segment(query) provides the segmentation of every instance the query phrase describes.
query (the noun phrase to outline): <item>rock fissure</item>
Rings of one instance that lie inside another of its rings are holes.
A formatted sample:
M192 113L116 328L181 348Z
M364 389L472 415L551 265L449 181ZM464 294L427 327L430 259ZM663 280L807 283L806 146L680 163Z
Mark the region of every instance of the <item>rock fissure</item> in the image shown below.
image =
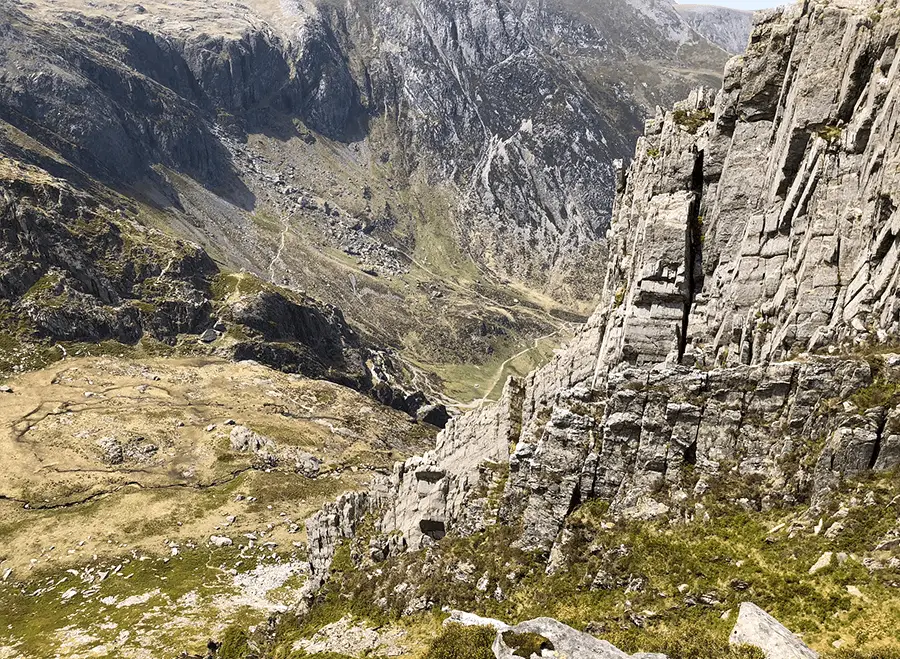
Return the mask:
M682 364L689 339L689 324L694 298L699 287L696 279L702 271L703 265L702 247L703 243L702 224L703 218L701 214L703 206L704 171L704 151L700 150L695 157L691 179L691 192L692 196L688 208L685 241L685 261L684 268L685 286L682 319L678 339L678 362Z

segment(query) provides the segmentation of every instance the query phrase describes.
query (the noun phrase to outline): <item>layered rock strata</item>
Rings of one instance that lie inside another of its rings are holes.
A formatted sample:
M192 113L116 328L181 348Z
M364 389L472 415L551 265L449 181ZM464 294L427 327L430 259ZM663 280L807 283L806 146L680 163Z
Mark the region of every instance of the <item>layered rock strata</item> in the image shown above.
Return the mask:
M0 117L92 176L186 208L197 229L240 210L252 212L258 200L252 185L265 153L253 153L249 167L240 156L250 150L247 134L272 135L287 144L273 145L278 161L313 159L302 181L335 205L369 207L366 220L390 232L398 214L444 213L443 223L458 224L457 247L476 255L480 266L535 283L578 284L580 264L575 254L587 253L609 224L613 160L628 154L648 108L657 102L670 103L698 82L714 80L727 54L698 33L665 1L581 3L564 0L515 3L375 0L258 3L238 8L224 0L187 0L174 8L170 3L43 1L23 5L5 0L0 7L5 27L0 36ZM449 202L442 208L413 204L392 190L420 185L440 190ZM179 176L191 177L221 199L192 197ZM390 190L375 209L371 190L383 187L381 177L390 178ZM321 140L328 145L327 157L309 147Z
M439 436L436 451L397 466L386 488L379 528L398 547L421 548L445 533L467 533L498 521L520 528L520 546L549 552L563 531L567 515L587 499L607 500L614 515L692 517L698 496L723 483L739 484L735 504L758 508L806 503L818 506L845 477L897 467L900 436L891 388L899 358L885 354L900 330L897 305L900 145L900 14L896 6L807 2L759 15L747 55L729 62L721 91L696 90L688 100L649 121L630 168L621 173L610 238L610 261L601 305L570 346L521 382L512 381L502 401L458 418Z

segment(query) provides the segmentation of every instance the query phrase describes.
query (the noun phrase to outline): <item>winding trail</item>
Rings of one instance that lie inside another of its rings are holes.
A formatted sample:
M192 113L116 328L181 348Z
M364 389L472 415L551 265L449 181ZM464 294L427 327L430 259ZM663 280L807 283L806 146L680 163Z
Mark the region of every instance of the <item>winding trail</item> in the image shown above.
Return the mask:
M289 232L290 228L289 219L286 215L282 215L282 229L279 240L279 246L274 257L273 258L268 267L270 283L277 285L276 278L276 265L282 261L282 256L285 246L287 233Z
M112 488L95 492L81 499L60 503L45 503L37 504L28 500L0 494L0 501L4 501L23 505L27 509L37 511L65 509L86 504L106 496L120 492L126 489L132 489L146 491L157 490L180 489L207 490L230 483L245 473L257 470L252 466L247 466L230 472L223 476L206 483L171 483L156 485L146 485L137 481L130 481L122 483Z
M485 388L486 395L469 403L461 405L461 409L469 410L479 407L487 403L496 402L497 399L488 397L493 390L498 386L505 383L504 373L508 364L531 351L536 350L540 341L546 340L560 334L565 328L559 328L559 329L534 339L531 346L510 357L501 364L499 366L494 377L489 386Z

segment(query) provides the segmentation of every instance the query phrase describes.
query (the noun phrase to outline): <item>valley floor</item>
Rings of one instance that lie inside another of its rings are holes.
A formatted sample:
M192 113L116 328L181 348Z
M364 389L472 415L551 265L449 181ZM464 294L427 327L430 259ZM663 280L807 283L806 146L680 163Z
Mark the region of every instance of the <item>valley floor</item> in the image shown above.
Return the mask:
M294 600L305 579L305 517L341 492L366 487L373 472L386 470L396 459L428 448L435 432L344 387L275 372L253 363L231 363L210 358L133 360L116 358L72 359L8 380L0 402L0 444L4 457L0 490L0 657L174 657L186 649L201 648L230 624L256 625ZM294 466L235 449L229 437L247 427L280 447L305 451L322 461L318 474L299 474Z

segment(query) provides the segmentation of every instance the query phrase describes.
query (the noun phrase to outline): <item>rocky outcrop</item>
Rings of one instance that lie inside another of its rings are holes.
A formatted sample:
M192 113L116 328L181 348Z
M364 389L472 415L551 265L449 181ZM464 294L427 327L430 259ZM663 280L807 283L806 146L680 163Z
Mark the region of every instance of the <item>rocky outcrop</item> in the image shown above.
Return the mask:
M133 220L134 209L111 199L107 205L97 196L84 193L39 169L22 165L6 158L0 158L0 256L0 298L15 306L17 312L29 320L38 336L64 341L99 341L113 339L133 344L145 331L160 340L170 340L180 333L198 333L210 324L211 308L208 281L217 270L211 259L197 246L172 239Z
M22 346L22 355L54 343L79 344L112 341L133 346L146 337L176 348L203 343L211 353L237 360L254 360L280 370L332 381L366 393L416 417L421 409L422 421L437 424L446 421L446 409L432 404L420 391L410 391L402 371L385 354L360 337L344 319L340 310L300 293L270 285L246 273L223 273L201 246L172 237L141 222L140 210L113 192L99 186L87 193L42 169L0 156L0 333L6 345ZM294 464L305 474L315 471L305 455L278 455L279 462ZM64 345L54 357L66 356Z
M732 644L741 645L749 645L759 648L764 652L767 659L818 659L818 654L809 648L796 636L774 618L755 605L749 602L745 602L741 604L737 622L732 632L729 640Z
M373 493L363 492L343 494L336 502L326 504L322 509L307 520L306 525L309 568L310 577L304 589L311 596L320 588L330 569L338 547L341 542L355 536L359 527L363 523L367 515L379 504L378 496Z
M395 496L380 525L382 531L400 531L390 539L394 549L418 549L444 537L450 527L458 522L470 532L481 529L491 521L489 507L483 500L475 505L470 493L478 492L483 498L493 489L502 485L501 473L495 468L508 461L509 443L518 436L523 391L519 382L512 378L508 383L498 404L484 407L467 415L464 424L450 420L435 450L395 465L392 476L384 487Z
M654 361L667 357L708 366L775 361L806 350L885 341L899 331L895 307L897 190L897 20L891 9L878 21L864 7L858 10L810 3L760 15L747 55L728 64L723 89L715 96L699 92L685 103L649 122L617 205L608 291L622 291L622 304L610 312L604 345L605 363Z
M610 240L610 259L603 303L566 350L513 387L517 395L460 417L439 436L436 451L398 466L387 488L380 532L394 535L393 546L419 548L445 533L467 533L497 521L518 529L520 547L548 552L562 539L567 515L588 499L607 501L613 516L692 518L707 491L753 509L801 504L822 505L843 479L897 466L895 356L867 357L899 334L895 289L899 274L893 228L900 219L896 203L900 130L897 40L900 16L896 7L869 8L811 2L759 15L748 54L729 63L721 91L698 90L685 102L649 121L631 167L621 174Z
M321 461L313 455L294 446L280 446L273 439L259 434L244 426L237 425L233 427L229 435L231 449L238 452L252 454L264 468L273 469L281 467L290 469L309 478L314 478L318 475L321 465Z

